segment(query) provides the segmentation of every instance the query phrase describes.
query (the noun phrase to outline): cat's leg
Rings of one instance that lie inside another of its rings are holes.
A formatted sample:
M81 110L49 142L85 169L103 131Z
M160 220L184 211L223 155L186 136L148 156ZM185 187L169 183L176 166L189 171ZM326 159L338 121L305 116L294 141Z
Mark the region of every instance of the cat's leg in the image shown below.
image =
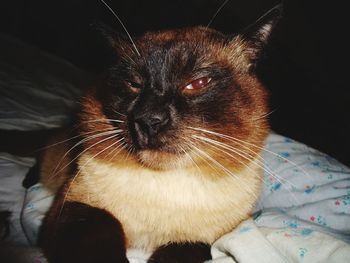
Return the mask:
M202 243L181 243L177 244L169 244L161 247L156 250L149 259L148 263L201 263L207 260L211 259L210 246L206 244Z
M75 202L66 202L62 210L58 204L54 205L45 219L39 239L39 244L43 249L45 254L48 258L50 263L75 263L79 262L90 263L127 263L125 239L123 230L120 222L107 211L81 203Z

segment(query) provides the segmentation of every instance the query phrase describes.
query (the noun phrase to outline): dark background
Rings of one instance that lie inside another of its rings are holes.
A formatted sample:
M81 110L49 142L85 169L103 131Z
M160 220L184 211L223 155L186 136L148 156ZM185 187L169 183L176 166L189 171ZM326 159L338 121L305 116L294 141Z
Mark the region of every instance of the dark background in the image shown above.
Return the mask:
M310 145L333 156L350 166L350 94L348 82L348 51L349 47L345 41L349 32L346 13L345 2L330 1L326 2L314 1L289 0L284 2L284 14L263 60L258 67L259 74L271 93L271 109L275 111L269 116L274 130ZM15 36L45 50L62 57L93 74L100 72L106 64L108 56L102 44L102 39L91 24L101 21L122 33L121 27L104 5L98 0L0 0L0 32ZM132 35L137 35L147 30L207 24L224 0L208 0L142 1L130 0L124 1L106 0L119 15ZM232 33L243 28L252 23L278 2L271 0L230 0L222 9L210 26L227 33Z

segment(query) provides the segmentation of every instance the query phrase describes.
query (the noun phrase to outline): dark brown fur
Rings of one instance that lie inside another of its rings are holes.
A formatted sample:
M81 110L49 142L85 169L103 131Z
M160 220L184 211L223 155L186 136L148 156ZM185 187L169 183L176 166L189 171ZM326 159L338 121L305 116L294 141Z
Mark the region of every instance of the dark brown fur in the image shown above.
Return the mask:
M65 204L61 212L61 207L53 208L45 219L44 225L39 242L39 244L45 251L48 258L52 263L101 262L111 263L113 262L124 263L128 262L126 258L125 239L121 224L111 214L104 210L92 207L85 204L74 202L70 202ZM54 226L54 228L48 228L48 226Z

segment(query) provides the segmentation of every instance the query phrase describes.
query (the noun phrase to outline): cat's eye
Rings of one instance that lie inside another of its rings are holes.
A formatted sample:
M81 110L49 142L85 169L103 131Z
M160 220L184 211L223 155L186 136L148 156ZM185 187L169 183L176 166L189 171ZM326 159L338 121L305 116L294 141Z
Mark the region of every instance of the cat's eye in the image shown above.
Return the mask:
M126 80L128 81L125 81L126 84L130 91L134 93L139 93L141 91L142 85L143 84L132 81Z
M199 78L192 81L183 87L183 92L186 93L194 93L203 89L206 88L211 80L211 78L207 77L201 77L203 78Z

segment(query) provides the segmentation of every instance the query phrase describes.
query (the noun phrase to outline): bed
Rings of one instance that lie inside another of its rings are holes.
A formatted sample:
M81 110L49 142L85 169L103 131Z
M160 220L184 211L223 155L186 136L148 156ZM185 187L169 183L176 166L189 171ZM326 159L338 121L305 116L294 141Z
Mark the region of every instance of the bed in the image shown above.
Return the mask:
M279 262L349 262L350 254L350 169L331 157L294 140L275 133L272 130L265 143L263 158L265 169L264 186L252 217L242 223L234 230L216 241L212 247L213 263L250 262L268 263ZM77 98L82 94L88 75L68 62L29 46L17 40L4 36L0 36L0 130L15 131L34 131L52 129L66 124L70 119L69 112L76 107ZM11 211L10 234L0 250L0 262L47 262L36 244L39 227L43 218L53 199L49 192L38 182L27 189L21 185L30 168L36 163L35 158L16 155L5 152L0 152L0 211L7 210ZM144 263L149 255L137 250L131 250L127 252L131 263Z

